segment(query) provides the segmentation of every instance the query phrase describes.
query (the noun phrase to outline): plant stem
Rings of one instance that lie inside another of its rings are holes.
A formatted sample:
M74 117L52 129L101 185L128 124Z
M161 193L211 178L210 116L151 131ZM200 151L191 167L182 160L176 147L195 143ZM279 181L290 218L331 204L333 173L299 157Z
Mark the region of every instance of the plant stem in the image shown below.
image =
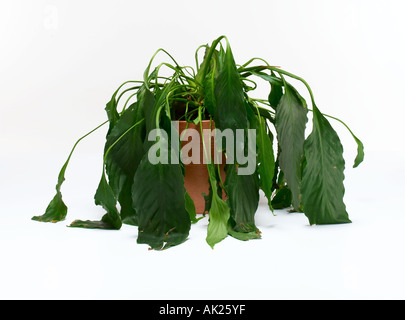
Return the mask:
M126 109L126 107L128 103L133 96L137 95L137 92L134 93L128 97L128 98L125 103L121 112L121 115Z
M209 46L207 45L202 45L198 47L195 53L195 59L197 72L199 71L199 67L198 54L199 50L204 47L206 48Z
M238 70L241 72L257 71L257 69L264 70L269 70L277 72L277 73L285 75L300 81L305 85L310 95L312 104L315 108L316 106L314 96L312 91L310 87L306 81L302 78L298 76L286 71L276 67L268 66L254 66L256 67L242 68Z
M61 169L58 176L58 182L56 186L57 193L58 192L60 192L60 189L62 184L65 179L64 174L65 176L65 172L70 160L73 153L75 149L79 142L91 134L104 125L110 121L107 120L81 137L76 141L73 147L70 152L68 157Z
M246 68L246 66L250 64L252 62L256 60L259 60L263 62L268 66L270 66L270 64L265 60L261 58L256 57L251 59L250 60L241 66L241 68Z
M108 120L99 125L95 128L90 131L78 139L74 145L67 159L66 164L69 162L72 155L75 149L79 142L97 130L104 125L110 121Z
M352 131L345 122L344 122L338 118L335 117L324 113L322 113L323 116L331 118L339 122L344 125L354 138L355 137L356 137ZM308 112L309 111L313 112L313 110L308 108Z

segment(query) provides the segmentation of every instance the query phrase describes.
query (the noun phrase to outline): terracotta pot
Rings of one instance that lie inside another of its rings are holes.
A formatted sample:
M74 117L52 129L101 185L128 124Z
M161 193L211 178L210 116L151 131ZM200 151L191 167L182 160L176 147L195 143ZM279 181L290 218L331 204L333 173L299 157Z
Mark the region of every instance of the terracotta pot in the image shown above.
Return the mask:
M194 129L198 132L199 146L199 152L200 158L198 163L185 164L185 188L194 202L196 210L196 213L200 214L204 213L205 205L205 200L202 194L205 193L207 196L209 192L209 179L206 162L204 164L204 151L202 142L200 124L196 125L192 123L188 123L185 121L179 121L179 133L181 138L184 129ZM192 148L188 148L189 150L183 150L183 147L193 140L197 138L189 136L187 140L181 142L181 146L183 154L183 158L193 156L192 152L193 152ZM225 165L225 156L222 156L222 164L220 165L220 169L222 181L225 181L225 177L226 177L224 169ZM210 120L203 120L202 125L203 129L214 129L214 124L211 120L211 128L210 125ZM211 148L212 162L214 158L214 138L211 136ZM206 135L206 144L210 136ZM223 199L225 199L225 194L223 191ZM188 155L183 153L187 151ZM194 156L197 158L198 154Z

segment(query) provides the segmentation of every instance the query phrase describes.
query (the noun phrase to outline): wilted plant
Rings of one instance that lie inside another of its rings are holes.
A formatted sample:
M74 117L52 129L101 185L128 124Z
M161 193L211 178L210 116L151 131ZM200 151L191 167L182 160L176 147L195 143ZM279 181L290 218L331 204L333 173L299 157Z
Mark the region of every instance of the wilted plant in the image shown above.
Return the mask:
M43 215L33 217L34 220L57 222L65 219L68 210L62 199L61 189L67 165L78 142L105 124L109 124L104 151L102 176L95 195L95 202L107 211L100 221L74 220L69 227L120 229L123 223L138 225L138 243L145 243L154 249L162 249L182 243L188 236L191 224L197 221L194 205L184 186L184 165L178 161L169 161L179 157L178 135L173 135L172 121L179 120L201 124L201 120L211 120L217 129L223 131L242 132L242 142L248 142L248 129L255 131L255 142L256 170L249 174L238 174L245 165L236 161L226 164L226 178L223 182L216 163L207 163L210 191L206 198L206 211L210 212L206 240L211 247L229 235L242 240L260 238L260 233L253 220L259 204L259 189L263 189L270 210L292 207L294 211L304 212L311 224L330 224L350 222L343 199L344 193L344 167L343 148L337 134L328 121L328 117L338 121L348 128L358 146L354 167L358 166L364 159L363 144L341 120L322 114L316 105L313 94L308 84L301 78L277 67L272 66L261 58L254 58L241 65L236 65L227 37L221 36L210 45L201 45L196 52L196 70L188 66L180 66L169 53L161 48L154 54L141 81L128 81L119 86L106 106L108 120L78 140L59 174L55 195ZM270 83L270 94L264 99L253 98L251 94L256 88L256 79ZM298 91L288 82L288 78L299 80L307 87L311 101L311 109ZM148 156L153 147L159 157L164 149L169 162L151 162ZM162 62L151 71L152 63L159 52L166 52L172 63ZM312 132L305 138L308 112L312 112ZM248 153L249 143L235 143L235 148L243 148L243 153ZM166 134L150 140L151 132L157 129ZM173 72L168 78L160 72L163 66ZM201 65L198 60L198 54L202 48L206 50ZM122 102L125 93L130 93L129 98ZM226 194L226 201L221 197L223 189Z

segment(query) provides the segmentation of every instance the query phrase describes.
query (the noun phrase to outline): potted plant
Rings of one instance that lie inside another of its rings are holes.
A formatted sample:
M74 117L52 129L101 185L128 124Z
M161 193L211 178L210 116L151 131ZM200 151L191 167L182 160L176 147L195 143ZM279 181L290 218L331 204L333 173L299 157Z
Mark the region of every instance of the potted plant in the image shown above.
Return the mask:
M269 210L287 208L304 213L311 224L351 223L343 201L344 189L344 169L343 148L337 134L326 118L336 119L348 128L358 146L354 167L358 166L364 158L363 144L341 120L321 113L316 104L310 87L302 78L271 65L261 58L254 58L241 65L236 65L227 37L221 36L210 45L201 45L196 52L196 69L179 65L169 53L161 48L154 54L140 81L128 81L119 86L106 106L108 120L79 139L74 146L59 174L55 195L43 215L31 218L38 221L56 222L66 219L67 208L62 199L61 189L67 165L78 142L102 126L108 124L101 179L94 198L97 205L101 205L106 212L100 221L74 220L69 227L119 229L124 223L138 226L138 243L146 243L153 249L164 249L181 243L187 239L191 225L198 221L194 201L185 187L186 165L184 158L184 127L194 127L189 137L198 132L206 162L200 168L205 171L208 190L204 195L204 211L209 213L206 242L212 247L229 235L242 240L261 238L254 219L259 200L259 189L263 191L268 201ZM256 88L256 80L270 83L269 97L254 98L251 94ZM288 80L290 78L301 81L307 87L311 100L311 107ZM159 51L167 54L171 61L161 63L152 70L152 64ZM312 132L305 138L305 131L308 120L308 112L312 112ZM211 145L211 136L204 140L204 130L215 134L215 149ZM172 76L162 76L161 68L170 69ZM203 48L206 52L200 64L198 55ZM123 101L124 93L129 93L130 97ZM181 130L178 121L184 121ZM197 153L196 148L188 147ZM217 155L210 155L211 150Z

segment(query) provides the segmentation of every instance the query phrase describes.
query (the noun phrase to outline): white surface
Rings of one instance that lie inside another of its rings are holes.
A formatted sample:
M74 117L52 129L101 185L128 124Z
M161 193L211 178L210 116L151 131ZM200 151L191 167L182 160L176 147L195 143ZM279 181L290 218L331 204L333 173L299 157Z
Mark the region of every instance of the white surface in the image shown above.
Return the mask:
M0 2L0 91L0 298L69 299L125 298L130 299L405 299L404 210L402 206L405 156L402 137L404 108L403 95L405 62L403 6L401 1L248 1L207 1L201 2L179 1L134 2L130 1L7 1ZM160 47L167 49L182 64L194 64L194 51L200 44L209 43L221 34L228 35L237 63L243 63L256 55L306 79L312 87L319 109L345 120L366 146L366 160L358 169L351 169L356 147L351 137L339 123L332 122L343 142L347 167L345 201L353 224L310 227L304 215L278 212L273 216L262 202L257 215L257 224L262 232L262 240L242 242L229 237L212 249L205 243L206 219L192 226L189 241L163 252L148 251L146 245L136 245L137 229L127 225L118 231L72 229L65 226L75 219L99 219L104 212L93 204L93 195L101 174L101 156L105 132L101 130L79 146L68 169L62 191L69 210L66 221L56 224L40 223L29 220L34 215L42 214L53 195L58 172L75 140L105 119L104 106L117 86L127 79L140 79L152 54Z

